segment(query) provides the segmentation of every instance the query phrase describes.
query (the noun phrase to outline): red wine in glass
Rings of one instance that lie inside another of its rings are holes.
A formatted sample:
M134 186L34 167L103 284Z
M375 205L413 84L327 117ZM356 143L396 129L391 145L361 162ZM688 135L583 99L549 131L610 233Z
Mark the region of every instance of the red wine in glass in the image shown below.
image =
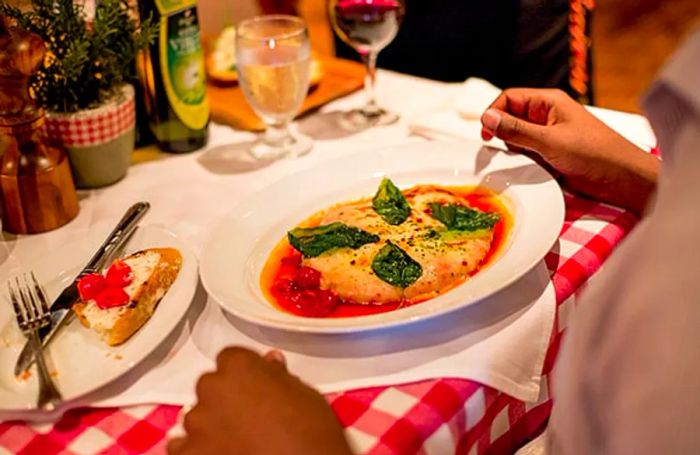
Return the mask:
M404 0L329 0L329 11L333 28L341 39L358 51L367 68L367 74L365 82L365 90L367 94L367 102L363 107L349 112L343 119L342 124L346 129L358 131L373 126L387 125L396 122L399 116L383 109L376 102L374 87L375 83L377 53L392 41L397 33L405 12L405 5Z
M335 28L339 36L361 54L365 54L373 51L377 52L390 43L396 35L404 15L404 7L402 2L398 0L338 0L333 10Z

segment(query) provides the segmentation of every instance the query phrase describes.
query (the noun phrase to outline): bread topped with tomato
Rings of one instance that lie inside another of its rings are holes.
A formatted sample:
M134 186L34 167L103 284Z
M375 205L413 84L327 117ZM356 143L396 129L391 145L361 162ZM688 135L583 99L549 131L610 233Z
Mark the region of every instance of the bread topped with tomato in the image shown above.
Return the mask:
M178 276L182 263L181 253L176 248L153 248L142 250L120 259L114 261L103 274L92 274L84 276L78 281L79 300L72 306L73 310L83 325L96 331L109 346L116 346L122 344L141 328L152 316L158 304Z

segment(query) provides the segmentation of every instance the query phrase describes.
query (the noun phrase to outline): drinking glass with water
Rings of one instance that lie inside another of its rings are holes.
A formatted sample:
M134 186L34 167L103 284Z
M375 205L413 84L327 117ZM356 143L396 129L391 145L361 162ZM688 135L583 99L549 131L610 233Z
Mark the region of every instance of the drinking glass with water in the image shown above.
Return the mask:
M274 159L282 157L297 157L309 152L314 142L308 137L290 132L289 123L299 111L309 88L309 78L311 58L311 51L307 28L303 20L297 17L282 15L265 15L246 20L239 24L236 37L236 54L240 85L249 104L266 125L266 131L252 147L251 152L258 159Z

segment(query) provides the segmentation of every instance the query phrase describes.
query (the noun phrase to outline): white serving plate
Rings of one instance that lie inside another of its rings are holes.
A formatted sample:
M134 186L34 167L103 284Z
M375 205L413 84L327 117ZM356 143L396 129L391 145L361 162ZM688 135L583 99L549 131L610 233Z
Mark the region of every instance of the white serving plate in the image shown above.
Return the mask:
M146 226L139 228L126 249L127 254L144 248L163 247L175 247L182 253L183 263L177 279L161 301L151 319L133 336L122 345L114 347L107 346L95 332L83 327L76 318L58 333L47 351L50 370L56 371L55 381L65 401L54 414L59 414L73 405L75 400L119 378L148 356L171 332L187 312L196 289L198 278L196 257L185 244L169 231L159 228ZM36 367L31 368L29 380L19 380L13 375L14 366L25 340L17 326L4 283L19 272L32 270L45 288L52 301L83 267L107 235L109 231L101 229L87 233L76 241L49 252L35 263L7 272L0 280L3 285L0 289L0 420L13 418L32 419L45 414L35 408L38 389Z
M201 257L201 278L207 291L225 310L242 319L263 326L306 333L345 333L389 327L424 320L477 302L514 282L537 264L554 244L562 228L564 217L564 201L560 187L551 175L529 158L487 147L478 142L425 142L367 151L322 163L304 171L284 178L237 205L212 232ZM293 315L275 308L264 296L259 284L260 274L270 251L297 224L316 212L337 203L374 195L383 176L388 176L402 189L418 184L467 185L483 185L501 194L514 216L514 224L511 234L498 258L467 282L436 298L413 306L381 314L347 318L310 318Z

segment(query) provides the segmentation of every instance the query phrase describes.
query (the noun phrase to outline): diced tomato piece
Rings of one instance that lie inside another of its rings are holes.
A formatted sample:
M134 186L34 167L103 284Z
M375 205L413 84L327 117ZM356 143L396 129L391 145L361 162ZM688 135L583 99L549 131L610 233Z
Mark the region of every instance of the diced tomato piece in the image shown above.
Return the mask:
M330 291L318 289L306 289L308 290L299 291L290 295L290 301L300 310L303 315L310 317L321 317L326 316L333 312L340 303L340 298Z
M296 269L284 268L282 268L279 272L276 277L278 281L283 280L289 281L293 281L295 279L296 273Z
M83 276L79 280L77 286L79 294L81 300L85 302L96 298L107 286L105 278L99 274L94 273Z
M95 298L95 302L100 309L106 309L116 307L123 306L129 303L130 299L127 293L120 287L107 287Z
M133 280L133 275L131 267L123 261L119 260L115 260L106 272L106 279L108 286L121 288L129 285Z
M302 267L297 270L294 280L300 289L317 289L320 287L321 279L321 273L313 268L307 267Z
M281 259L281 263L286 266L297 267L301 266L301 261L302 259L300 255L295 254L291 256L287 256Z
M273 290L285 296L289 294L298 290L296 283L291 280L287 279L279 279L274 282L273 286Z

